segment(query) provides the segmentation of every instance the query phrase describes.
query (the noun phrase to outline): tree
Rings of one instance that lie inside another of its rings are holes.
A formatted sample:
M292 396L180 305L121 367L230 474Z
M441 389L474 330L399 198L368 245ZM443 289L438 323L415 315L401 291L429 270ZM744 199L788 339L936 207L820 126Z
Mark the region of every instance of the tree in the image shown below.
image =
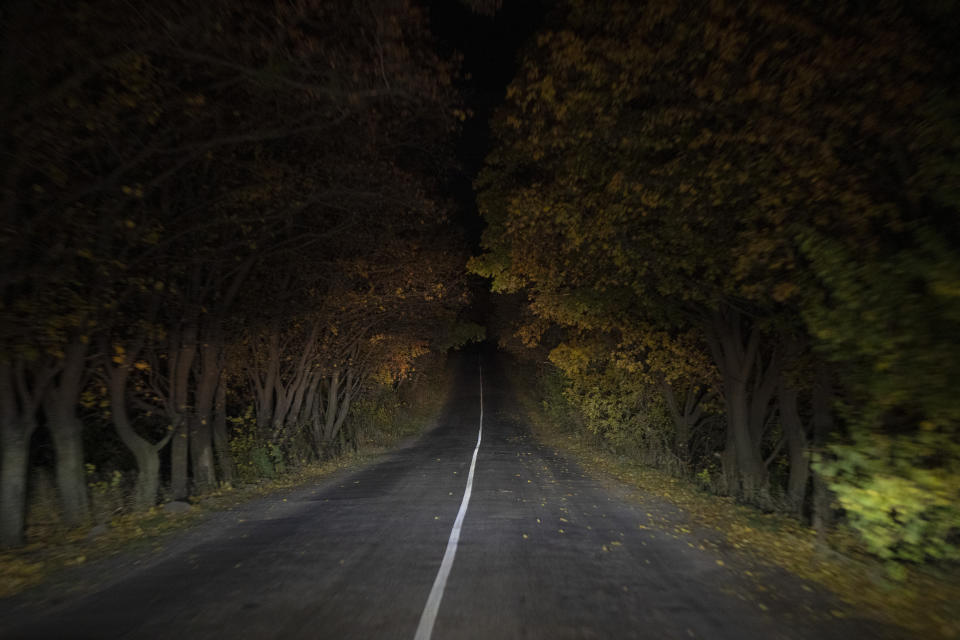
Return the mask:
M22 534L22 499L30 435L37 426L53 430L61 492L70 521L81 521L86 493L77 406L95 404L133 453L138 465L137 504L145 508L156 500L161 450L170 442L171 491L179 498L211 487L232 468L224 413L235 345L288 339L299 357L291 377L277 375L263 392L262 420L274 431L301 424L318 380L332 380L334 368L355 360L380 325L405 326L413 316L424 318L423 332L449 321L463 303L458 278L463 250L425 251L428 240L446 233L443 207L433 195L457 124L454 65L434 54L424 11L406 0L352 2L164 4L110 2L93 7L52 1L39 8L22 2L10 11L3 75L3 184L2 375L4 455L2 478L4 540L16 543ZM393 251L379 273L368 274L371 261L395 237L408 253ZM434 288L416 305L400 303L402 291ZM336 414L341 425L351 403L345 401ZM373 349L367 359L395 357ZM393 287L374 294L369 283ZM328 339L338 326L344 342Z
M574 337L584 332L609 334L616 344L637 327L675 337L693 333L709 347L726 410L727 436L722 460L729 490L762 506L773 506L768 467L786 443L790 468L786 500L795 511L805 502L810 444L829 423L821 384L810 375L830 350L841 374L864 365L821 344L814 308L832 308L835 286L820 240L839 234L848 250L877 255L910 237L910 220L929 207L906 193L928 193L947 181L950 152L945 119L931 118L927 111L939 89L947 85L919 28L890 5L868 11L847 2L818 11L779 3L616 3L602 8L587 2L569 2L556 12L556 28L542 32L527 52L494 127L498 142L477 182L481 210L490 225L484 239L485 254L471 264L475 272L492 278L494 291L526 291L541 334L550 324L571 328ZM850 302L848 330L854 332L856 303Z

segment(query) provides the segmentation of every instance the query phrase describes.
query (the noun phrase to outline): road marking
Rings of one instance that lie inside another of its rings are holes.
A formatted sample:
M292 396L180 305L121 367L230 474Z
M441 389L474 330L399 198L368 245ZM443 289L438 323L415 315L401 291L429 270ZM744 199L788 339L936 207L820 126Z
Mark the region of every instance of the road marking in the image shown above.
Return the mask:
M474 473L478 454L482 438L483 418L483 391L482 366L480 372L480 416L478 438L473 454L463 498L449 538L443 559L420 619L415 635L413 640L430 640L436 618L457 549L462 525L468 506L472 492Z

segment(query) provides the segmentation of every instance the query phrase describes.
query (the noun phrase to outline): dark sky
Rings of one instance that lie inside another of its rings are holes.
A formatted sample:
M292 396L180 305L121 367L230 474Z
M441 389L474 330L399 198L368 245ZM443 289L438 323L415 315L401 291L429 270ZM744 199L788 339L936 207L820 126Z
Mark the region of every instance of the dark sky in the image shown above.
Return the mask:
M545 9L543 0L505 0L504 5L494 16L478 15L458 0L432 0L428 2L432 28L439 41L442 53L448 55L457 50L463 55L463 73L471 76L461 84L467 106L475 115L465 122L462 135L457 146L457 156L464 170L453 178L450 188L457 203L456 221L464 227L474 253L479 252L479 240L483 225L476 211L471 183L482 164L490 144L488 121L494 109L502 102L506 87L515 74L518 51L541 23Z

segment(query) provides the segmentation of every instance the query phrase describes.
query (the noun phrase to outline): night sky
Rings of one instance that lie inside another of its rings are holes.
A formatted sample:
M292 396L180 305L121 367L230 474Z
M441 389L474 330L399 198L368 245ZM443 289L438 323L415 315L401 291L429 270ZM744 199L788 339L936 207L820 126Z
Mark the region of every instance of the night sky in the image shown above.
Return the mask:
M446 56L457 50L463 57L461 87L465 102L474 115L465 122L457 146L456 154L462 168L452 178L450 187L458 204L456 215L457 222L463 226L474 252L478 251L483 222L476 213L472 180L482 165L491 143L488 124L493 112L502 102L506 87L513 78L518 66L518 58L523 46L545 19L546 5L542 0L507 2L492 17L472 11L466 3L448 0L435 0L429 4L431 26L438 39L441 50Z

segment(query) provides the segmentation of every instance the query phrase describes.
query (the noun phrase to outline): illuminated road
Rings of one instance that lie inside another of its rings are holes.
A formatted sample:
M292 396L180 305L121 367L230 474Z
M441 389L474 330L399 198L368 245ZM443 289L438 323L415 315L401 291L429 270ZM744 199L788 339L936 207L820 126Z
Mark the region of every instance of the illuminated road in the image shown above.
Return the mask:
M168 542L165 552L105 561L117 570L98 586L39 605L0 604L0 638L404 638L439 638L731 638L901 638L895 631L873 629L849 616L838 620L824 613L843 608L792 578L769 570L761 592L732 558L699 548L699 537L662 525L664 517L675 523L682 516L656 500L640 505L622 498L620 490L583 476L577 468L533 441L518 414L495 359L488 357L484 373L484 426L479 450L480 388L476 355L462 357L454 390L435 430L368 468L214 516L200 527ZM463 515L454 555L447 549L458 513ZM468 502L463 498L474 451L477 465ZM422 625L432 588L435 620ZM449 572L442 584L437 575L446 552Z

